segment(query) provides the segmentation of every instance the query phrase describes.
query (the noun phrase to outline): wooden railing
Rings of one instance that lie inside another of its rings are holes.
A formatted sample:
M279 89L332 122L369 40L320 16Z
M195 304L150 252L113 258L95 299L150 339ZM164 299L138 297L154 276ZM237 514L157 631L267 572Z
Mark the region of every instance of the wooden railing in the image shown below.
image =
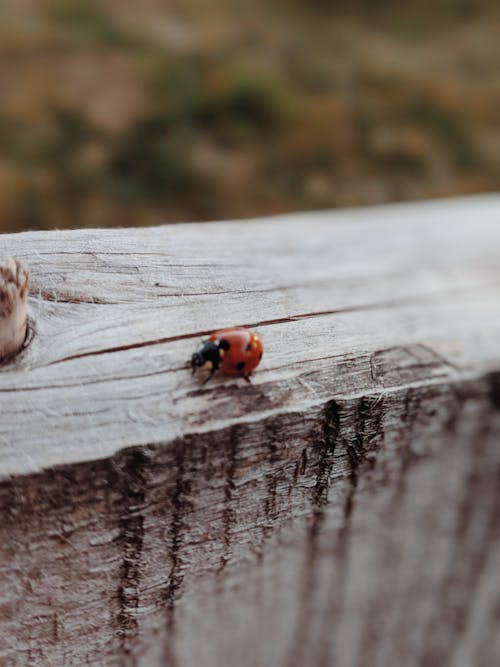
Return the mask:
M187 667L334 667L490 666L500 664L498 636L500 524L500 196L467 199L236 222L135 229L40 232L0 236L0 256L13 256L30 267L29 331L22 351L0 365L0 665L139 665ZM250 384L217 373L207 385L189 371L188 360L204 337L216 328L249 325L264 341L265 355Z

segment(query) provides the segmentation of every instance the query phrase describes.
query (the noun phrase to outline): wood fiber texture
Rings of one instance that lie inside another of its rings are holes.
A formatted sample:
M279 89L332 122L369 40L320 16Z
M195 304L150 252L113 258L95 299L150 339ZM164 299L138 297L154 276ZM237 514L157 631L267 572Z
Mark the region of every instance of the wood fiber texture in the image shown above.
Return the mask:
M247 221L169 226L145 229L44 232L0 236L0 255L13 255L31 266L30 343L15 360L0 367L0 665L121 665L189 667L431 667L435 665L497 667L500 654L500 196L464 199ZM251 325L264 341L265 355L250 384L218 374L206 385L191 375L186 362L207 333L231 325Z

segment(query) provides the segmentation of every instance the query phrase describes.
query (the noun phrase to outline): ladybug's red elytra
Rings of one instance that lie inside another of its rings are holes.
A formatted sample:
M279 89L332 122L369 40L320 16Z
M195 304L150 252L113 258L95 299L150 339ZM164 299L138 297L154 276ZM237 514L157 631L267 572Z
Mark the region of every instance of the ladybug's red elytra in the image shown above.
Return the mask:
M199 351L194 353L191 358L191 364L193 375L197 368L207 365L211 366L210 373L205 382L209 380L220 366L226 374L241 376L250 383L249 375L260 363L263 353L263 343L257 334L243 327L235 327L214 332L202 346Z

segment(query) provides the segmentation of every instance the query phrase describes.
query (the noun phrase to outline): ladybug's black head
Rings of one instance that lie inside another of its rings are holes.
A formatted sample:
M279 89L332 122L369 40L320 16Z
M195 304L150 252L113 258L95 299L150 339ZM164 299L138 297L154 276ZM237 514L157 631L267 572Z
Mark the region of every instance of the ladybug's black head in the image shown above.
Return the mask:
M204 366L207 362L211 362L213 371L217 369L220 363L220 355L219 346L215 343L211 341L206 341L198 352L193 353L191 360L191 367L194 373L197 367Z

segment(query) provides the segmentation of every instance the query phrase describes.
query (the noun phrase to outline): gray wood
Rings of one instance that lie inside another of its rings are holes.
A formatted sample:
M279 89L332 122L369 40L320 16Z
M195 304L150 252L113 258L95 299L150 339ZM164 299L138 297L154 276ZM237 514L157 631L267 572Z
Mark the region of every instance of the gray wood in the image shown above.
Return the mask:
M135 230L92 230L0 236L0 255L13 255L31 265L31 342L15 360L0 368L0 508L0 657L4 664L230 666L486 665L499 665L498 612L500 605L499 561L500 417L500 196L236 222L172 226ZM264 341L265 355L250 384L219 375L203 386L185 364L203 336L214 329L235 324L255 327Z

